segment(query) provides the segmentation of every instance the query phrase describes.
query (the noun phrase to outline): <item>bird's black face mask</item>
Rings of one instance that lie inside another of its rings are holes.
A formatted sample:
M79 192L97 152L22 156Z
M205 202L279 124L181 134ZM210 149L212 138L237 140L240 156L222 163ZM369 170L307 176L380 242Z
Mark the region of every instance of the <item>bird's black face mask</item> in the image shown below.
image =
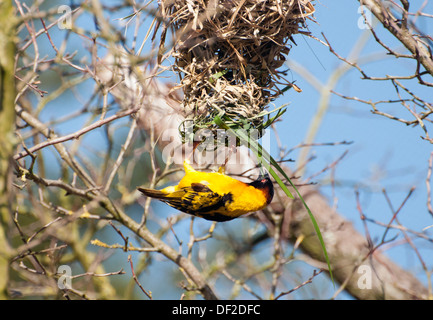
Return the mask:
M258 178L254 181L248 184L258 189L266 191L265 193L267 200L267 204L269 204L272 200L274 195L274 191L273 184L268 173L261 167L260 168L260 173Z

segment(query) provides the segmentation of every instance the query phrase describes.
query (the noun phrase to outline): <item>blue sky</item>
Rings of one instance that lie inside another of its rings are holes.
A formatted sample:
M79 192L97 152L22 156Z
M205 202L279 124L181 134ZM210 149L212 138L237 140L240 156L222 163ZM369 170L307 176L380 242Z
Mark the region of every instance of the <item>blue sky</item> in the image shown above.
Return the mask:
M415 191L398 216L402 225L418 231L433 224L432 217L427 211L427 195L425 183L430 153L433 149L430 143L419 138L425 134L420 127L409 127L401 123L371 113L371 108L367 105L353 101L348 101L334 95L315 139L316 143L352 141L351 145L313 148L312 153L318 158L311 162L306 173L314 173L335 160L347 149L348 153L336 168L335 179L338 186L335 190L338 201L338 211L357 226L362 233L363 229L356 207L354 186L360 186L361 202L365 214L386 224L393 215L382 192L384 188L390 197L394 208L398 208L412 187L416 187ZM309 30L322 40L322 31L337 53L346 59L364 31L358 28L358 1L326 1L316 4L315 16L318 24L309 23ZM284 117L285 124L278 125L278 132L288 146L293 146L303 141L311 119L317 112L319 93L299 74L292 70L293 81L304 90L299 94L291 92L281 99L281 103L291 103ZM311 39L297 35L295 39L298 45L293 47L290 53L290 60L304 67L322 83L326 83L341 62L322 45ZM361 74L353 68L341 78L334 90L342 94L368 100L396 99L394 88L390 83L361 80ZM393 59L383 56L383 50L370 35L360 55L360 59L381 53L382 58L362 66L370 76L401 75L413 75L414 65L403 59ZM388 252L393 258L404 266L413 267L413 256L404 245L392 249ZM413 120L410 115L399 103L382 107L384 111ZM431 96L431 89L419 86L415 81L407 85L412 90L427 99ZM325 174L317 178L317 183L326 185L322 190L332 202L333 196L331 187L326 187L329 175ZM419 248L423 258L431 265L433 256L426 253L432 249L431 243L425 244ZM381 38L394 47L397 43L387 31L380 31ZM374 238L380 238L384 230L369 224ZM431 34L432 26L423 23L426 33ZM424 11L431 14L433 10L431 2ZM424 277L418 265L413 272Z

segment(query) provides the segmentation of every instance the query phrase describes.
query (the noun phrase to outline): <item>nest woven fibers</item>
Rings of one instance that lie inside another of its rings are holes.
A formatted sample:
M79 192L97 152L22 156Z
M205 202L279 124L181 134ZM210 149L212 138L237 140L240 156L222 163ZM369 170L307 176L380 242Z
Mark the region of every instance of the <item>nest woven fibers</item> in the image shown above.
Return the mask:
M306 30L306 19L315 12L311 0L229 0L225 1L207 0L161 0L159 4L159 14L165 26L161 36L161 48L163 48L167 29L171 29L176 37L171 55L175 58L175 70L179 73L181 87L184 93L183 107L187 119L193 122L193 132L202 128L217 129L212 120L217 115L224 114L229 121L245 127L259 130L263 129L265 110L269 103L293 85L284 78L285 72L277 70L284 64L285 58L291 48L292 35L298 33L309 34Z

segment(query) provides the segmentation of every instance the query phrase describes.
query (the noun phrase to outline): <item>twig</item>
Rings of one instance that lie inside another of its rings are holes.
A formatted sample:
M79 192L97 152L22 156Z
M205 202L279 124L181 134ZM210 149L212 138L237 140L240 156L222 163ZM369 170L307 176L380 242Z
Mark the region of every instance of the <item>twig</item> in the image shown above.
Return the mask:
M61 144L55 144L54 146L58 152L61 157L70 168L74 170L86 185L87 187L95 189L96 185L92 178L88 175L84 168L72 157L67 149ZM28 112L21 106L17 104L15 108L17 115L30 125L43 134L46 138L51 139L56 139L57 135L43 123L38 119Z
M192 251L193 247L196 242L199 242L204 241L212 237L216 225L216 221L212 222L207 234L199 238L196 238L193 231L193 224L195 220L195 217L191 217L190 228L190 238L188 244L188 253L187 255L189 259L191 259Z
M130 264L133 278L139 287L146 296L151 300L152 300L152 293L150 291L148 292L144 289L138 280L135 274L131 257L131 255L128 256L128 261Z
M244 290L248 292L255 297L260 300L263 300L263 298L261 297L256 293L243 281L238 280L236 279L232 276L229 273L225 268L223 271L222 269L222 274L225 276L234 283L241 286Z
M130 115L137 112L139 110L139 106L128 110L124 111L105 119L97 121L91 125L84 128L74 133L61 137L56 138L54 139L48 140L37 145L32 147L27 151L18 153L19 154L14 155L14 160L18 160L28 155L29 150L32 153L48 146L53 145L75 139L77 139L82 135L88 132L104 125L113 121Z
M115 275L121 275L126 273L122 268L121 270L113 272L111 272L100 274L92 272L88 272L81 274L69 277L72 279L74 279L87 276L98 277L105 277Z
M313 272L313 275L307 280L290 290L288 291L282 292L274 299L276 300L283 296L291 293L306 285L307 284L311 283L314 277L315 277L323 272L323 269L320 269L318 273L315 269Z
M428 212L433 216L432 200L431 193L431 187L430 183L432 172L433 156L433 152L431 152L429 160L428 172L427 175L426 180L427 198L427 204Z
M108 192L109 189L120 166L123 160L124 155L130 144L132 140L133 135L137 127L137 123L135 119L133 119L130 129L124 144L122 146L117 159L116 160L110 173L110 175L106 183L104 188L104 192Z
M407 195L397 210L394 210L390 199L385 189L383 189L383 193L390 208L393 213L393 215L391 219L388 224L387 228L386 228L381 241L382 243L386 241L385 240L386 235L390 228L389 227L393 222L393 221L397 219L397 215L401 210L408 200L413 193L415 189L415 187L412 187Z

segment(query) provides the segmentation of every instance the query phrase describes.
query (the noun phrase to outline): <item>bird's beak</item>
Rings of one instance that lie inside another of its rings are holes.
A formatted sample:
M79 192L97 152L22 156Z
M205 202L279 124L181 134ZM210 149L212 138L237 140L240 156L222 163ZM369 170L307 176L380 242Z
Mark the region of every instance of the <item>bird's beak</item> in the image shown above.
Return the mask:
M259 165L259 179L269 179L269 175L267 170L261 165Z

